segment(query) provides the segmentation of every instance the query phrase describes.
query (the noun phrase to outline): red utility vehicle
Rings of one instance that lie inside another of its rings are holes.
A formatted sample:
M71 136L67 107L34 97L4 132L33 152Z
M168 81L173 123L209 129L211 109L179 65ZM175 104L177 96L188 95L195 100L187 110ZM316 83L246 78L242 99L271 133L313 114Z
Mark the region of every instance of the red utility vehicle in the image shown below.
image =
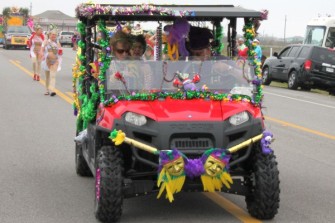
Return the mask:
M162 194L172 202L174 198L173 194L183 191L221 191L245 196L248 210L251 215L260 219L272 219L277 213L279 206L279 174L275 155L269 147L273 135L265 129L261 103L262 96L260 66L253 60L253 45L247 44L250 50L249 61L231 60L219 55L222 50L222 27L221 22L225 19L229 20L227 52L227 56L235 56L236 23L238 18L244 18L247 41L251 41L255 34L253 26L263 19L263 13L238 7L221 5L209 6L159 5L105 5L83 4L76 9L79 21L78 28L81 38L75 65L73 69L74 103L77 117L76 154L76 171L79 176L93 176L95 180L95 217L103 222L114 222L119 220L122 213L123 199L157 192L159 198ZM130 58L125 60L116 60L109 44L109 38L115 33L110 33L106 27L120 26L121 22L131 24L135 21L143 23L151 22L156 31L155 59L149 60L138 60ZM163 32L165 25L172 25L180 18L186 19L191 26L209 26L214 34L213 57L204 60L181 55L178 59L165 59L164 48L168 48L168 55L176 44L169 41L169 34ZM167 34L167 42L162 41Z

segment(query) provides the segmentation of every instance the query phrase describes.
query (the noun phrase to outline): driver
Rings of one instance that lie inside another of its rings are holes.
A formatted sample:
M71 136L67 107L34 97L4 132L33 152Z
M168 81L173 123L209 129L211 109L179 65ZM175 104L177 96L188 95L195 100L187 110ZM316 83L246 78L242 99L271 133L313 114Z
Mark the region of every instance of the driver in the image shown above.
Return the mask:
M191 26L189 34L189 40L187 43L188 49L190 53L190 57L191 56L196 59L204 60L208 60L211 58L210 57L214 56L212 50L212 46L214 42L214 37L210 29L201 27ZM222 55L215 56L215 58L218 59L226 60L229 58Z
M203 82L207 82L208 84L221 86L224 84L229 84L228 81L235 81L235 78L232 78L233 68L228 61L224 62L221 60L229 60L229 58L222 55L214 56L212 50L212 45L214 38L213 33L207 28L191 26L189 34L188 49L190 53L192 60L198 60L208 64L208 62L204 62L213 59L213 64L209 66L202 66L202 70L198 73L204 78Z
M209 59L212 55L211 48L211 44L210 44L213 39L213 35L209 29L200 27L191 26L189 34L189 39L188 46L190 54L193 57L201 60L205 60Z

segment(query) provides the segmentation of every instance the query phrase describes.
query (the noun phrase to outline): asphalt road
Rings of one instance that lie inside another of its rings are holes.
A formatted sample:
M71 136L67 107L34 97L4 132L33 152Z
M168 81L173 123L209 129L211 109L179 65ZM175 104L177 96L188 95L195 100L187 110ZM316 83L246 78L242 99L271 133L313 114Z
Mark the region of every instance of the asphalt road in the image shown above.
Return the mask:
M33 81L31 75L31 64L26 50L4 50L0 47L0 132L0 223L83 223L96 222L94 215L94 178L83 178L76 175L74 167L74 146L75 120L71 103L72 78L71 69L75 53L69 48L64 49L63 64L62 71L58 73L56 86L58 90L56 97L44 96L43 75L41 83ZM313 92L293 91L277 87L270 86L264 88L264 111L267 127L274 135L276 139L273 145L279 166L281 185L281 199L279 212L273 220L266 222L334 222L335 214L333 210L335 199L335 97ZM171 204L165 199L156 199L155 195L129 199L124 201L124 211L121 222L253 222L261 222L247 215L244 197L233 195L217 193L210 197L203 193L180 193L175 196L175 201Z

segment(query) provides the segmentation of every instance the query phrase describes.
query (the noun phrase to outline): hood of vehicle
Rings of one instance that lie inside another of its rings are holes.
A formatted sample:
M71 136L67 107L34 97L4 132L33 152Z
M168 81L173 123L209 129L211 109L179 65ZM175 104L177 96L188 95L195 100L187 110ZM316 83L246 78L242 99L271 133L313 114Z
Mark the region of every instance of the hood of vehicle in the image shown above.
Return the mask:
M98 111L97 119L99 120L99 126L106 128L111 128L114 119L121 119L126 112L132 112L143 115L158 122L181 122L204 121L222 121L227 119L233 115L243 111L248 111L254 118L261 118L261 111L259 107L256 107L247 102L221 101L198 99L189 100L163 99L165 100L143 101L120 101L111 106Z
M167 99L163 101L157 100L153 101L148 104L150 107L152 112L155 116L155 120L160 121L204 121L202 120L211 121L222 121L222 112L221 107L219 101L207 100L200 99L186 100L181 100Z
M118 118L127 112L132 112L146 116L154 120L159 121L221 121L226 119L235 114L243 111L247 111L254 116L257 116L254 106L247 102L220 101L199 99L187 100L165 99L164 100L144 101L121 101L109 108L108 106L107 109L114 117Z

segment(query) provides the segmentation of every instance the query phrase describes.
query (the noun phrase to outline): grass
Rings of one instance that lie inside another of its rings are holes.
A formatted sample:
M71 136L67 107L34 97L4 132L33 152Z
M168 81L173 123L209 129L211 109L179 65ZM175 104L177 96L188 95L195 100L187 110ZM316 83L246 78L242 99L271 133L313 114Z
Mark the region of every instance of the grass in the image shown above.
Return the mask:
M270 85L270 86L275 87L282 88L286 88L287 90L288 86L287 83L281 82L272 81ZM329 92L323 90L315 89L311 89L311 92L313 92L325 95L329 95Z

